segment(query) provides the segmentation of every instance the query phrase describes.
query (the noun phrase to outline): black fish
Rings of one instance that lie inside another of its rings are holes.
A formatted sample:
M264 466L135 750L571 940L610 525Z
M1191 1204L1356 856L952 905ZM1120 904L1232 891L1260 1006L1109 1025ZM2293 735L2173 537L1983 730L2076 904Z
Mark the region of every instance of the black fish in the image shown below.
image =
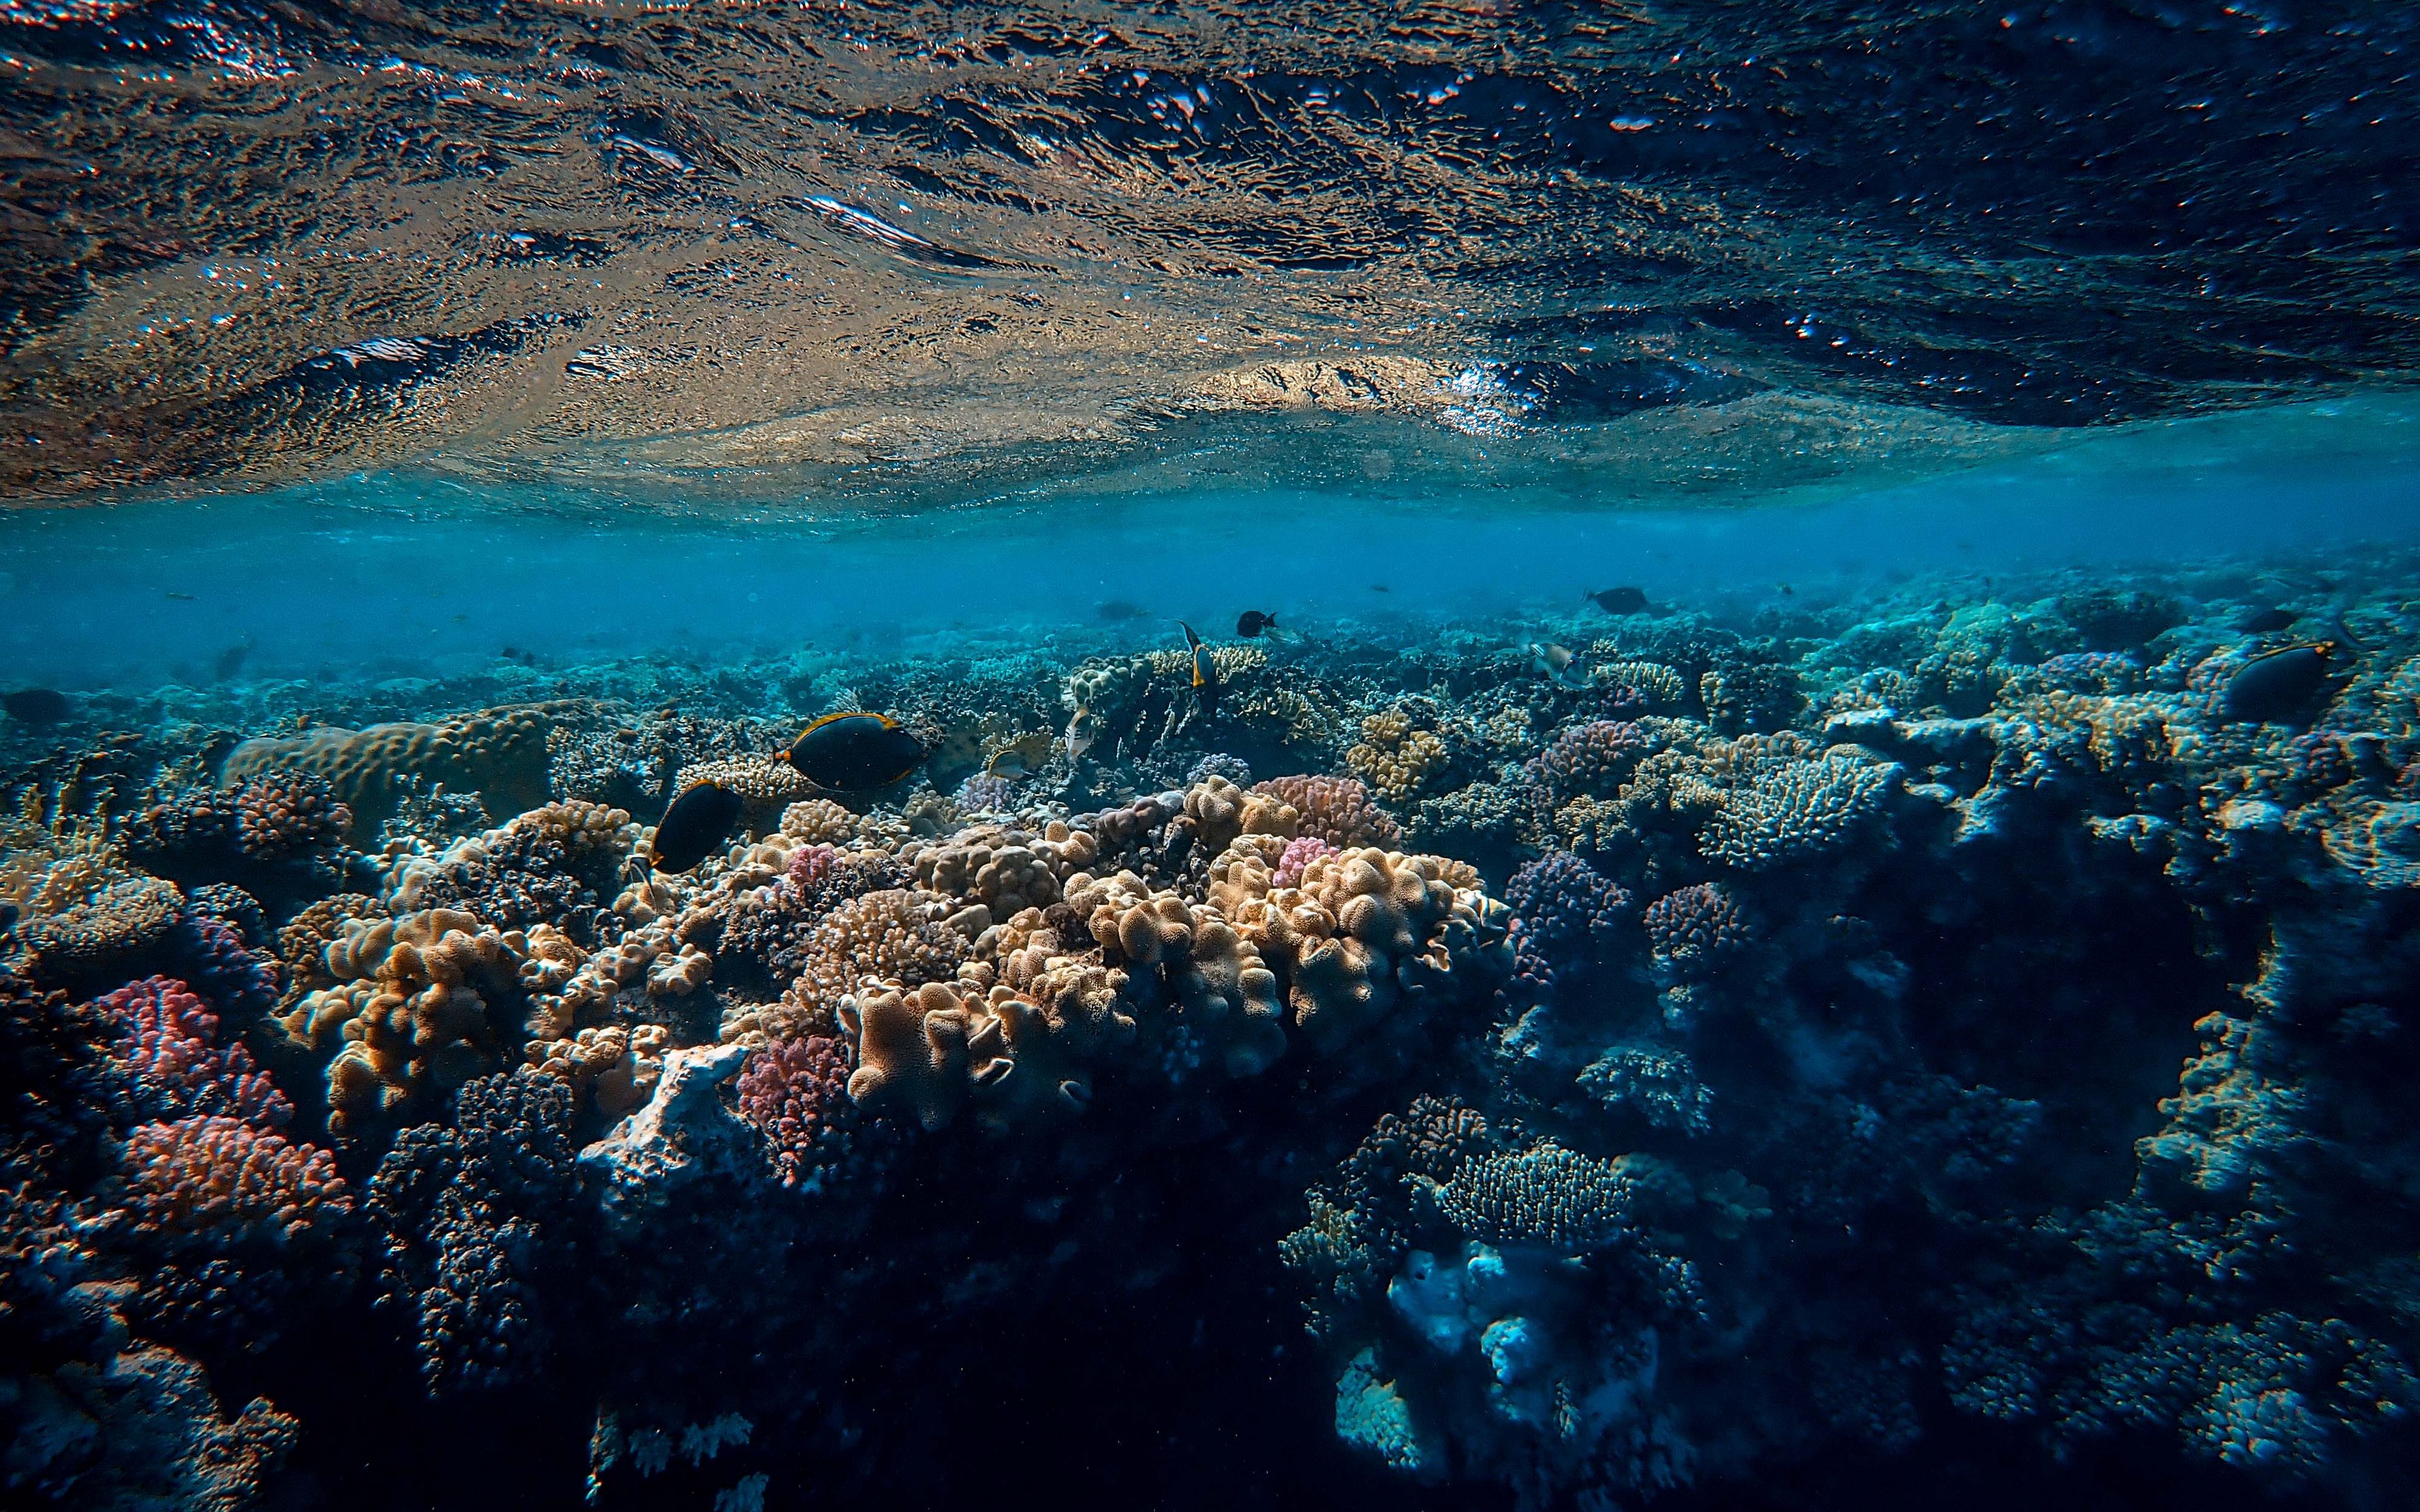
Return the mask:
M675 873L687 872L726 842L744 807L740 795L711 782L698 782L675 795L654 832L648 860L655 870Z
M1273 628L1277 626L1276 616L1255 609L1243 612L1238 619L1236 632L1240 638L1250 639L1259 636L1264 628Z
M0 696L0 708L15 719L32 725L51 725L65 719L70 712L70 704L66 696L53 689L37 687L13 691Z
M1206 715L1214 715L1219 691L1217 665L1209 650L1187 624L1180 620L1179 625L1185 631L1190 653L1191 666L1190 683L1201 709Z
M1143 607L1127 600L1112 598L1099 602L1095 607L1094 612L1099 619L1111 623L1146 617L1148 611Z
M1620 615L1638 614L1647 610L1649 602L1642 590L1634 586L1622 586L1587 594L1583 595L1609 614Z
M2241 623L2241 628L2251 633L2267 633L2285 629L2296 623L2300 616L2289 610L2275 607L2255 609Z
M2330 659L2337 649L2334 641L2285 647L2252 659L2228 677L2221 695L2221 710L2229 720L2252 722L2292 722L2305 713L2331 675Z
M830 791L853 792L887 787L906 778L926 755L921 743L889 716L865 711L830 714L808 725L784 754L792 765L816 785Z

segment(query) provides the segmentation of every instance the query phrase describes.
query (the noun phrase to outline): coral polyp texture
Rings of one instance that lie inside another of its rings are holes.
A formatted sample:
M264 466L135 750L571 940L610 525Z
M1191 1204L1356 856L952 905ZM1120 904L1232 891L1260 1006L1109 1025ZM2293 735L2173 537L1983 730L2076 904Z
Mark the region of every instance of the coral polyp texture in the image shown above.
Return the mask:
M492 1466L596 1505L965 1500L936 1461L1037 1476L1019 1450L929 1447L931 1422L1034 1424L1073 1399L1137 1443L1212 1422L1219 1443L1284 1441L1339 1487L1528 1507L1744 1504L1761 1476L1809 1487L1931 1479L1931 1455L1984 1456L2037 1504L2112 1473L2234 1505L2341 1505L2420 1473L2413 904L2420 875L2420 563L2179 570L2118 589L2071 577L1914 582L1833 599L1434 628L1408 645L1362 627L1208 652L1218 697L1195 689L1189 656L1106 629L900 660L837 651L690 670L675 659L561 668L537 703L526 671L316 688L313 729L233 699L133 740L14 732L0 868L0 1333L10 1497L100 1506L302 1504L329 1486L374 1501L380 1457L425 1445L435 1504ZM832 708L885 709L928 753L908 779L874 795L815 793L769 750ZM697 779L743 797L728 840L680 875L648 868L649 820ZM2299 704L2244 713L2243 670L2311 644L2291 624L2327 625L2326 674ZM1527 646L1585 646L1559 674Z

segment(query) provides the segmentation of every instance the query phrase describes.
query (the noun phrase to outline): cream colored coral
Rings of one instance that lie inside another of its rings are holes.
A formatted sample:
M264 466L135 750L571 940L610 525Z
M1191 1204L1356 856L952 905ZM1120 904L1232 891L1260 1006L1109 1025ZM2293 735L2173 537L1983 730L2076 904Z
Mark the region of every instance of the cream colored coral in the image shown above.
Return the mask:
M564 1080L600 1113L612 1118L629 1111L646 1102L661 1074L664 1054L671 1048L669 1032L659 1025L641 1025L633 1027L609 1026L583 1028L572 1037L533 1042L525 1048L528 1064L536 1072Z
M1346 763L1380 796L1400 806L1414 801L1449 763L1449 750L1435 731L1413 728L1409 716L1395 708L1366 717L1362 722L1363 740L1347 750Z
M780 832L802 843L845 846L858 837L858 817L839 803L821 797L809 797L789 805L783 813L780 824Z

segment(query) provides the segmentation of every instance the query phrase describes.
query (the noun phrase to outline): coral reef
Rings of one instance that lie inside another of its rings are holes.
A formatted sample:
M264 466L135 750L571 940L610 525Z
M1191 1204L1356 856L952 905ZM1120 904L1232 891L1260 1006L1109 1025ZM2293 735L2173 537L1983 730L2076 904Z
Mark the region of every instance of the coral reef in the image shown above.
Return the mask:
M802 1494L920 1497L927 1438L895 1427L981 1408L1017 1427L1078 1390L1065 1361L1179 1390L1220 1436L1233 1399L1312 1409L1338 1455L1422 1483L1493 1483L1509 1505L1714 1504L1768 1471L1783 1485L1928 1470L1934 1452L1992 1455L2029 1489L2111 1466L2212 1494L2321 1505L2420 1465L2410 1007L2420 988L2420 633L2400 563L1809 590L1795 602L1215 648L1215 706L1194 696L1189 659L1111 633L907 657L817 648L733 669L566 671L566 699L507 703L539 686L397 683L326 696L359 729L297 733L289 710L40 757L0 820L0 1416L11 1494L91 1504L246 1506L301 1441L313 1476L384 1443L442 1442L462 1461L548 1467L589 1450L587 1494L779 1505ZM762 754L814 711L884 708L932 758L895 791L845 804ZM708 773L749 797L740 831L679 875L632 870L645 814ZM2235 717L2229 681L2299 624L2342 627L2330 673L2291 718ZM1085 1400L1131 1439L1176 1396L1117 1389ZM1519 648L1535 638L1589 648L1556 678Z

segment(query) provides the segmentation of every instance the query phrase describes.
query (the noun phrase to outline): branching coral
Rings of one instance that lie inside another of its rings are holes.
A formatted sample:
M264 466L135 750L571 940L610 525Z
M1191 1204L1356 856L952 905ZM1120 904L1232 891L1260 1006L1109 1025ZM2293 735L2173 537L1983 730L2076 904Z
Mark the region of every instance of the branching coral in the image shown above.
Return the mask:
M814 1035L771 1044L752 1053L736 1084L739 1114L764 1136L768 1165L784 1187L818 1191L845 1162L854 1121L847 1086L854 1068L846 1043L826 1036Z
M350 1213L353 1200L328 1150L299 1145L232 1118L207 1116L140 1126L129 1134L120 1155L124 1211L137 1233L163 1233L174 1237L290 1244Z
M577 1178L568 1133L574 1109L572 1089L552 1077L505 1073L466 1082L458 1096L454 1126L425 1125L402 1132L369 1182L366 1208L387 1237L389 1295L412 1316L423 1376L433 1392L491 1388L521 1378L541 1361L548 1338L549 1282L573 1236Z
M1717 970L1754 937L1746 912L1731 889L1719 882L1683 887L1652 903L1641 916L1655 966L1680 980L1699 980Z
M180 981L157 976L127 986L100 999L96 1007L107 1015L116 1033L105 1051L102 1078L127 1121L173 1121L198 1115L220 1115L272 1129L288 1122L293 1111L290 1102L255 1064L241 1042L219 1043L219 1018Z
M1653 737L1637 723L1630 721L1594 720L1560 732L1537 760L1537 772L1559 801L1581 795L1612 796L1640 759L1654 748Z

